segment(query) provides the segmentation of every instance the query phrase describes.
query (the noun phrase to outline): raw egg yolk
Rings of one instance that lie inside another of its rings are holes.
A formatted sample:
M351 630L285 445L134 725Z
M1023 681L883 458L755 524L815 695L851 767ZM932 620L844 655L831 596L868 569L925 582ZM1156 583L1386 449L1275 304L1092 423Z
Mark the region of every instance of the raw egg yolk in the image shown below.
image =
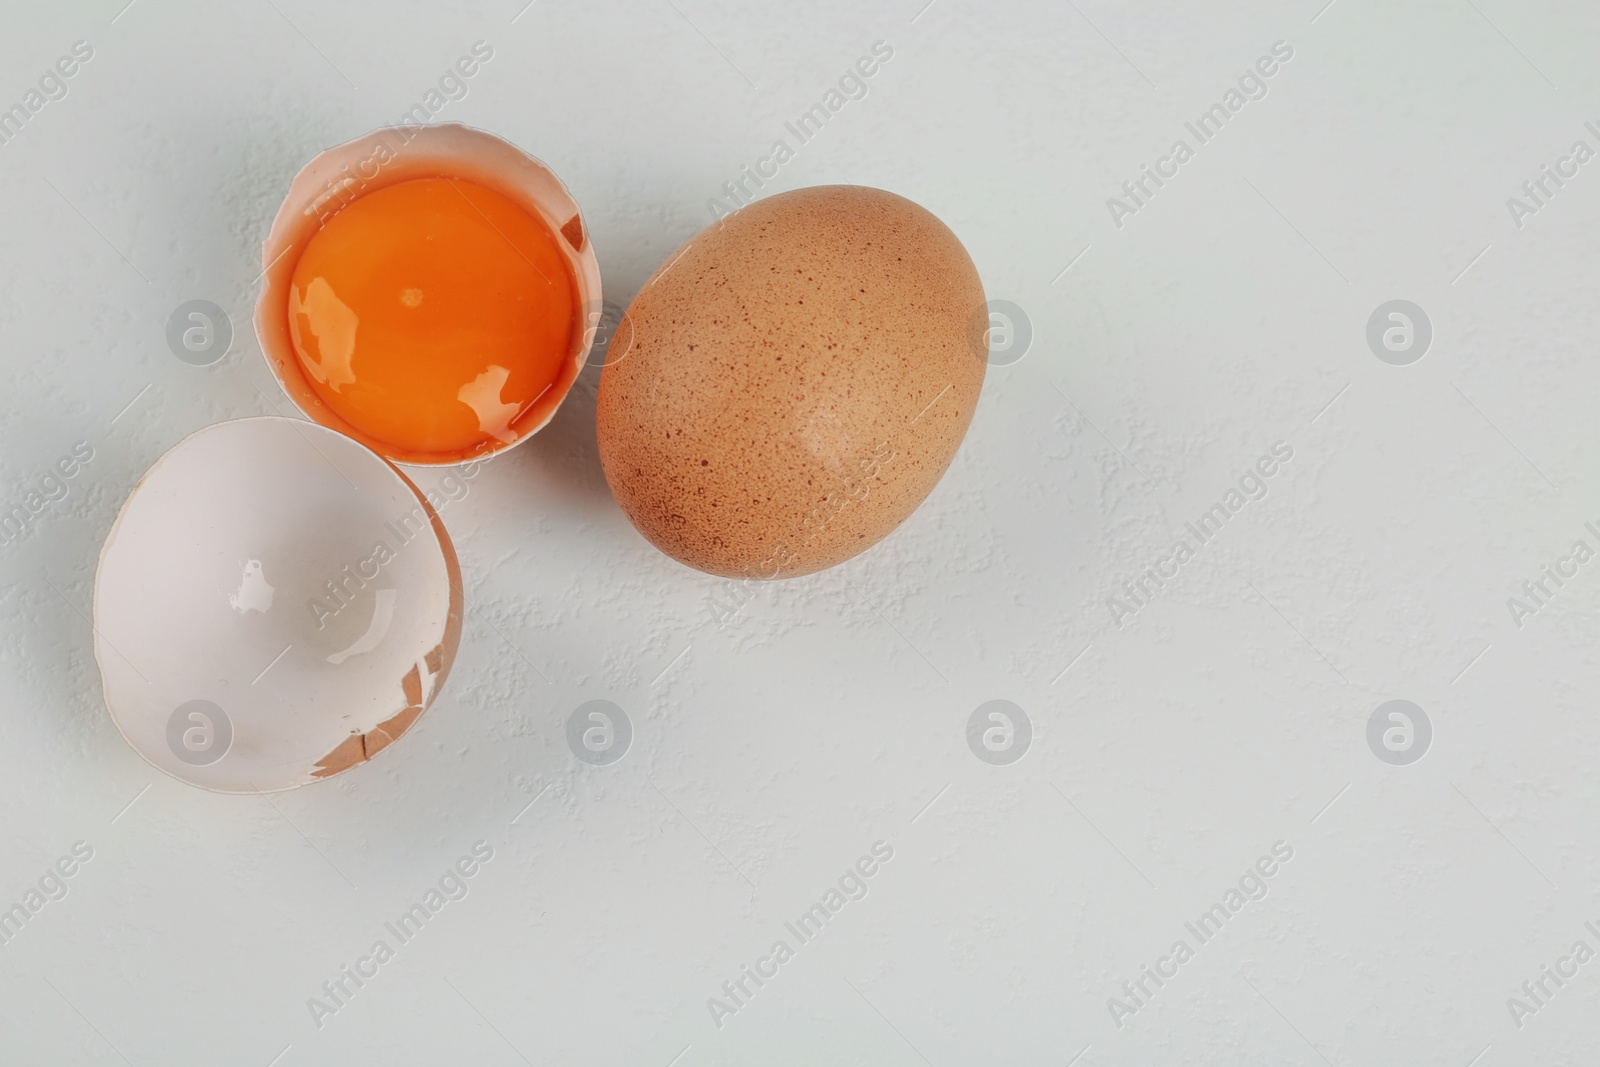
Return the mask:
M360 197L337 212L308 242L294 270L288 308L291 340L300 363L318 396L339 416L368 436L412 453L468 452L515 440L514 422L553 384L568 356L575 319L574 284L555 235L539 217L499 193L466 180L440 177L404 181Z

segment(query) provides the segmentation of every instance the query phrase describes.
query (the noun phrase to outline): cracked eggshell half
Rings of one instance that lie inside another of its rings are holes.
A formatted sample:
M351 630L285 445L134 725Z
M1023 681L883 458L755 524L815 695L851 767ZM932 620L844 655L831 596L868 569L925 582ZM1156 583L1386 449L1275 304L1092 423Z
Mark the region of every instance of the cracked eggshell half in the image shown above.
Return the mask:
M192 785L227 794L285 790L331 776L374 756L410 728L437 695L454 658L461 630L462 602L458 563L445 529L418 489L394 466L347 436L299 419L264 417L215 424L186 437L157 461L126 500L102 549L94 589L94 645L109 714L129 744L156 768Z
M267 363L292 402L311 420L351 437L392 461L416 465L448 465L497 453L518 444L548 424L585 365L602 318L601 276L590 238L575 199L549 166L497 136L453 122L428 125L386 127L318 154L294 178L262 249L263 275L254 317L256 334ZM462 179L503 195L545 224L570 269L575 293L568 353L550 387L511 419L505 431L468 449L421 453L372 436L334 411L318 394L297 357L288 321L293 276L302 254L321 227L343 207L364 196L405 181L442 177Z

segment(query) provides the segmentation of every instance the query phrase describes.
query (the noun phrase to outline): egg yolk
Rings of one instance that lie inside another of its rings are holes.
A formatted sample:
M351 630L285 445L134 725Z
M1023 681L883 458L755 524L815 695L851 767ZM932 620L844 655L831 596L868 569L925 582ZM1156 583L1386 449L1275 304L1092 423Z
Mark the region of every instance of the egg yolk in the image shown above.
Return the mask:
M574 284L556 236L539 217L497 192L463 179L439 177L404 181L360 197L337 212L309 241L294 269L288 307L290 334L296 355L315 392L333 411L366 435L413 453L466 452L516 440L512 425L555 381L568 354L575 319Z

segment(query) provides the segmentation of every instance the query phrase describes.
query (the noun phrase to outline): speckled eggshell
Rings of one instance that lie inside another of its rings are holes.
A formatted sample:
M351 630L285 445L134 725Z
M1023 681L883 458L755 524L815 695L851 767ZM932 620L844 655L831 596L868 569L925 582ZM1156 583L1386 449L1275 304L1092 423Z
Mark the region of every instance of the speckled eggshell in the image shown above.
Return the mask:
M856 186L820 186L770 196L708 227L666 261L637 294L618 331L600 381L597 412L599 450L606 477L625 514L645 537L668 556L713 575L767 579L809 574L848 560L890 534L927 497L954 457L974 412L987 365L987 322L981 278L958 238L920 205L886 191Z

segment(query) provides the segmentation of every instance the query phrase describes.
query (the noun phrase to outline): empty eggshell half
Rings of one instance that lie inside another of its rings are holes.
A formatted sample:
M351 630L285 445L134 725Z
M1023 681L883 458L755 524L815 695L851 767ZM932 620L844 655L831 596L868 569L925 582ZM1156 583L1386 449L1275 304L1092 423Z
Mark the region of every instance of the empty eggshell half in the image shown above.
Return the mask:
M123 506L101 552L94 590L94 644L109 713L124 737L150 764L186 782L226 794L283 790L326 778L374 756L412 726L440 690L459 642L462 606L458 565L445 529L416 487L391 464L347 436L299 419L268 417L214 424L180 441L145 474Z
M255 314L255 331L269 366L294 404L311 420L352 437L392 461L421 465L446 465L493 454L519 443L548 424L585 364L601 321L602 297L599 267L577 204L563 183L544 163L494 135L452 122L431 125L386 127L318 154L295 177L262 249L263 273ZM560 372L547 390L510 421L508 432L464 450L441 453L413 451L370 436L331 409L316 393L295 353L289 327L288 311L294 270L312 237L339 209L358 198L397 183L428 177L456 177L496 191L544 221L570 268L576 293L569 350Z

